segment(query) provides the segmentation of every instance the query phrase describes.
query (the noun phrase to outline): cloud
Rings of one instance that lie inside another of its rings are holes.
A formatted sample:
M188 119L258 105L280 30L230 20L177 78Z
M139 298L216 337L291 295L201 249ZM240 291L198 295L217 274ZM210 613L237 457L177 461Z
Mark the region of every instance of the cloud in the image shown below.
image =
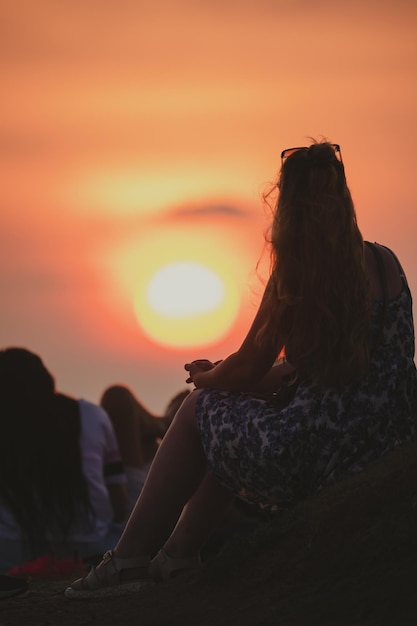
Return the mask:
M174 217L199 216L208 216L223 215L244 218L251 215L250 211L240 206L229 204L203 204L199 205L184 206L174 210L171 215Z

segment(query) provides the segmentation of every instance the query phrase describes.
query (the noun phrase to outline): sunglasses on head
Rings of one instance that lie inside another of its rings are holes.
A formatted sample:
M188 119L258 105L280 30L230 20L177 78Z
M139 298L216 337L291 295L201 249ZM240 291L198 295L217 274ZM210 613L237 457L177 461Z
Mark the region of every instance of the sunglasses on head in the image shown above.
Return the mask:
M307 150L310 148L305 146L303 147L297 147L286 149L281 152L281 163L283 164L286 159L293 154L298 151L303 150ZM336 144L330 144L333 149L335 153L337 159L342 163L342 159L340 145Z

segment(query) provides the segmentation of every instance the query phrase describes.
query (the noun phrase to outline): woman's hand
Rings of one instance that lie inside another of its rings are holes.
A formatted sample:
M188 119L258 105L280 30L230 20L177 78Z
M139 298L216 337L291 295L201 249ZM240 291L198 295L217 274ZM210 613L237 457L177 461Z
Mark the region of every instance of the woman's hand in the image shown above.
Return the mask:
M208 371L212 369L222 361L212 362L206 359L200 359L190 362L192 363L185 363L184 369L189 372L189 376L186 380L186 383L194 383L194 377L199 373Z

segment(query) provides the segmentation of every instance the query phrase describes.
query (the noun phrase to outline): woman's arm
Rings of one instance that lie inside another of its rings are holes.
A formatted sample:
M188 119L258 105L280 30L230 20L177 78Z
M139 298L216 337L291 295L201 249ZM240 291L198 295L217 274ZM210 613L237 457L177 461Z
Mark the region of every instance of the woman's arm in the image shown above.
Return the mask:
M185 369L191 374L186 382L193 382L197 388L206 387L235 391L248 391L255 390L273 366L282 347L282 342L277 341L276 345L268 344L260 345L256 338L258 332L269 320L269 309L267 303L267 291L270 285L268 282L260 307L246 337L238 351L232 354L216 365L204 360L186 364Z
M260 393L272 393L278 390L280 387L285 386L292 380L297 370L285 359L280 359L268 372L253 390Z

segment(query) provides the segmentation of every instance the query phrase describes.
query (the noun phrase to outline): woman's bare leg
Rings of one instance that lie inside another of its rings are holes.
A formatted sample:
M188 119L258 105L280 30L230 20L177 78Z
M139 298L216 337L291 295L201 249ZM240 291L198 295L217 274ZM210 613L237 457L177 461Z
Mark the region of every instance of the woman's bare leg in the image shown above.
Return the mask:
M212 477L206 474L206 460L195 415L195 404L200 391L194 391L183 403L161 444L152 465L143 489L114 552L119 558L154 554L166 543L167 552L180 556L186 556L197 551L232 498L229 491L223 487Z
M96 583L101 580L104 587L112 584L110 576L114 576L117 559L127 559L125 567L121 566L117 574L117 582L128 583L152 576L155 580L164 577L158 558L151 564L150 559L164 547L169 557L187 561L186 569L189 562L197 563L200 548L219 521L233 498L232 494L207 472L207 463L195 415L196 402L200 391L196 389L182 404L161 444L153 462L143 489L120 538L113 551L112 564L108 569L109 558L104 559L83 578L73 582L66 592L67 597L74 597L78 594L100 593L101 586Z
M214 529L218 526L234 499L234 495L225 487L220 484L215 477L207 473L206 474L198 489L186 505L174 530L163 547L169 555L175 557L186 557L198 555L201 547L209 537Z

